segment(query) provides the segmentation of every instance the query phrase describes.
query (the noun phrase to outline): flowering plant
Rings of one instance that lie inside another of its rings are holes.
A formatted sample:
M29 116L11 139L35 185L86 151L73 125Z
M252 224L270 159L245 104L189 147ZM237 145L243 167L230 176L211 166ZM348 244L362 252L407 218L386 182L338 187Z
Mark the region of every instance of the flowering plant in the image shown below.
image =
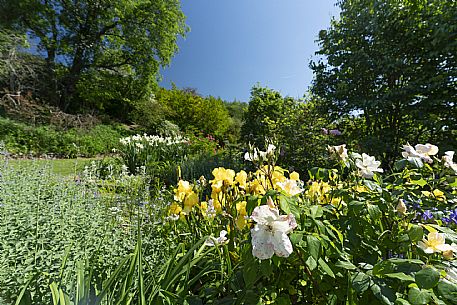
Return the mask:
M456 274L457 238L457 179L452 166L452 154L447 152L442 159L420 165L409 153L395 164L394 171L385 173L379 161L366 154L350 153L344 145L328 149L335 156L338 163L335 169L314 168L309 170L310 180L305 183L297 172L290 172L275 164L275 146L271 145L265 152L252 148L244 157L255 163L257 169L251 172L235 171L225 168L214 168L212 179L207 182L202 179L196 182L179 181L168 211L168 222L174 230L191 232L199 237L209 236L207 246L217 249L221 266L228 266L221 271L222 282L215 286L213 280L208 280L204 287L215 291L212 297L216 299L236 298L242 303L257 304L261 302L284 304L322 303L379 304L426 304L432 302L453 305L457 283L448 279L447 274ZM430 157L438 154L432 144L413 148L419 154Z

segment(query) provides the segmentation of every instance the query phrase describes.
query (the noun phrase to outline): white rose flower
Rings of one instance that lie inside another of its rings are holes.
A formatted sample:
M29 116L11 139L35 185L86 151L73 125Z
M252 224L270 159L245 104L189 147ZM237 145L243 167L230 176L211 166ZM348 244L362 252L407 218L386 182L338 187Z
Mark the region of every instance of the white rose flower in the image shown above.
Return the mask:
M271 258L275 254L281 257L288 257L293 251L292 245L287 235L290 232L297 226L294 216L292 214L286 215L280 215L278 209L271 204L256 207L253 212L250 218L256 222L255 227L251 229L252 243L252 255L262 260Z
M379 167L381 163L380 161L375 161L375 157L367 155L368 154L363 153L361 159L357 159L355 162L356 165L359 169L359 173L362 177L367 178L371 178L374 176L374 172L378 172L382 173L383 169Z
M433 163L433 159L430 156L436 155L438 152L438 147L429 143L425 144L417 144L414 148L410 145L408 144L403 146L403 150L402 155L405 158L418 158L428 163Z

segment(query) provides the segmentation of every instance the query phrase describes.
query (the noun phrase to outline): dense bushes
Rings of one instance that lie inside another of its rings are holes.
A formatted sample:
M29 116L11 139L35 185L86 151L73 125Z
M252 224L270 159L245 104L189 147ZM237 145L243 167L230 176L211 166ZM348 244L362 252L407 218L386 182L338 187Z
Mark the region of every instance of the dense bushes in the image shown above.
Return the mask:
M8 151L15 155L38 155L53 154L61 157L92 156L109 153L117 145L119 138L128 133L120 127L105 125L98 125L89 130L73 128L65 131L56 129L51 126L31 126L0 117L0 141L3 141Z
M279 148L280 154L278 162L283 167L300 171L302 175L307 175L307 169L314 166L324 166L328 164L326 156L327 145L341 144L341 133L337 130L332 128L330 123L317 112L318 101L317 97L309 96L302 100L298 100L288 97L284 97L278 92L272 89L256 86L251 89L251 96L248 109L245 113L244 119L245 123L242 127L242 140L246 143L254 144L259 147L264 147L266 139L280 144Z

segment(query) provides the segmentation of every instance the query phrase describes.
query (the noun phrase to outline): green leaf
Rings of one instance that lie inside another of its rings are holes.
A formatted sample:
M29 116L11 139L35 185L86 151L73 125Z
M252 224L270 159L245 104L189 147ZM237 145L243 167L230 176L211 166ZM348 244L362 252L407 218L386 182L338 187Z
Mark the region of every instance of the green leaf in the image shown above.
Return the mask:
M319 266L322 268L325 273L326 274L333 278L335 278L335 276L332 270L325 261L321 258L319 258L318 261Z
M247 200L246 209L247 214L250 215L251 215L255 207L257 207L258 203L258 197L256 196L249 196Z
M424 187L427 183L427 181L422 178L418 180L410 180L411 183L415 185L420 185L418 186Z
M310 209L311 215L309 215L313 218L319 218L323 216L323 210L321 206L319 205L312 205Z
M353 270L357 268L357 267L350 262L344 261L339 260L335 265L337 267L344 268L342 269Z
M282 295L275 300L275 304L280 305L292 305L292 303L289 296L287 295Z
M422 227L418 225L412 224L409 225L408 235L410 239L411 242L415 242L420 241L422 240L424 236L424 232Z
M312 235L307 235L307 243L309 254L317 261L320 255L320 250L321 244L320 240L316 237Z
M430 291L417 288L418 287L411 287L408 293L408 298L409 302L413 305L425 305L429 303L432 297L432 295Z
M309 270L313 270L317 267L317 263L315 259L311 256L309 256L305 263L306 263L306 265L311 269Z
M394 163L394 169L398 171L401 171L402 170L407 166L408 162L406 159L401 159L403 160L399 160Z
M395 305L411 305L411 303L406 300L401 298L397 298L395 301Z
M457 285L454 284L448 281L440 281L437 286L437 291L439 295L443 297L446 301L448 301L452 304L457 304Z
M370 285L370 277L366 274L362 272L359 272L352 276L352 285L355 290L360 294L364 293L369 287Z
M348 208L353 214L357 215L364 209L365 205L365 203L364 202L356 201L352 201L348 203Z
M389 273L385 274L386 277L398 279L402 281L406 281L407 282L409 281L414 282L414 278L413 277L402 272L397 272L395 273Z
M390 273L394 273L395 269L395 265L391 262L387 260L377 263L373 268L373 275L380 276L382 277L383 276L386 274Z
M301 233L293 233L291 234L290 234L289 238L291 241L292 245L296 245L300 243L301 242L303 238L303 234Z
M273 272L273 267L270 260L262 260L260 264L260 270L263 276L267 277L271 275Z
M370 287L374 295L383 303L387 305L392 305L396 298L395 295L394 291L390 288L386 286L382 283L382 285L380 284L374 284Z
M363 182L368 189L372 191L381 192L381 190L380 186L376 183L370 180L364 180Z
M280 202L280 208L287 214L288 214L292 213L297 220L300 219L300 215L301 211L299 207L298 206L296 199L292 198L282 195L279 196Z
M378 206L376 205L368 204L367 206L368 212L372 220L376 220L380 218L382 214Z
M243 269L243 277L245 284L246 288L250 288L253 286L257 279L259 274L259 266L257 261L250 255L249 255L245 262Z
M415 280L419 288L429 289L432 288L437 285L438 282L440 278L440 274L435 268L431 267L427 267L419 271L415 274Z

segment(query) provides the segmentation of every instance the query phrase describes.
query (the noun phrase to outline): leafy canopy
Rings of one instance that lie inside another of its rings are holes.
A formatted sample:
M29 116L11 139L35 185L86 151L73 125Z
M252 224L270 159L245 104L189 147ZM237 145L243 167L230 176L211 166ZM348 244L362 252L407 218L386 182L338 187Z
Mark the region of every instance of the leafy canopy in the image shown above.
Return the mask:
M179 0L90 0L78 1L58 0L42 1L32 0L16 1L0 0L0 25L27 34L31 42L37 44L36 53L44 57L47 63L47 76L50 80L51 98L58 99L57 103L65 108L69 107L74 97L80 95L89 98L84 86L76 87L80 81L91 85L88 90L97 92L91 98L108 100L120 98L111 92L113 88L118 89L124 85L130 84L123 93L126 99L142 98L156 82L156 76L160 67L169 64L171 58L177 50L176 35L184 35L187 29L184 15L181 11ZM114 87L106 79L115 78Z
M344 116L355 115L363 118L363 125L358 126L357 136L361 136L361 145L373 153L383 152L384 160L392 160L400 145L404 144L408 141L419 142L429 141L439 144L445 149L456 148L457 112L457 88L455 84L457 76L457 25L455 21L457 14L457 2L444 0L399 1L395 0L380 1L374 0L343 0L338 2L341 9L340 19L332 21L330 28L320 32L318 42L320 47L317 53L318 58L310 64L315 76L312 91L324 99L321 110L336 120Z

